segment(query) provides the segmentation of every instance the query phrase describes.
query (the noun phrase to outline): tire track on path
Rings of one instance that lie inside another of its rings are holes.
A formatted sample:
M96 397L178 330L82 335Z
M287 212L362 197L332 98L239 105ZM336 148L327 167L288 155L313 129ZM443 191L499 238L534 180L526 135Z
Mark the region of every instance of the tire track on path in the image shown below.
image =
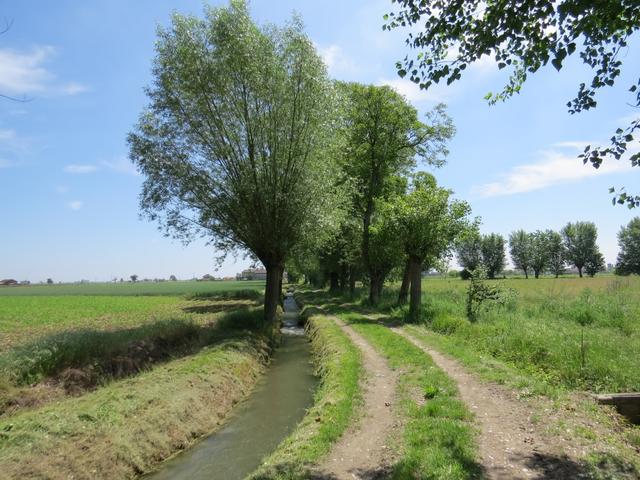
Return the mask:
M393 406L396 396L396 387L398 374L389 367L386 360L374 350L370 344L350 326L334 317L336 322L361 351L365 376L362 384L363 396L363 414L356 425L351 427L333 447L326 459L313 474L314 479L357 479L368 480L386 478L393 463L393 453L389 443L394 430L398 425Z
M499 480L516 479L557 479L580 478L581 466L576 461L569 458L549 439L535 428L531 420L533 412L520 402L516 400L501 386L482 382L455 360L422 343L402 328L390 327L393 331L406 339L429 355L437 366L450 376L456 383L462 399L475 416L480 432L478 440L480 460L487 478Z

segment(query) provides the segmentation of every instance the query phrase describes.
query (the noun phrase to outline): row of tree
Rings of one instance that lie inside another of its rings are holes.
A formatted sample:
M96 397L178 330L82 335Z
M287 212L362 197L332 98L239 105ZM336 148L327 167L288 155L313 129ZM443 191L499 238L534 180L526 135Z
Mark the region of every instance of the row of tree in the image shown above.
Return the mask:
M378 303L386 279L400 269L411 288L411 311L417 316L420 306L421 272L447 255L455 238L468 227L469 205L451 199L451 192L437 185L433 175L413 173L417 164L440 166L447 155L446 143L455 131L441 104L420 122L415 108L391 88L329 80L325 65L296 18L284 27L258 27L250 18L245 1L233 0L228 8L206 8L205 18L175 14L170 28L160 30L153 71L154 81L147 91L150 102L128 139L131 158L145 178L141 196L141 209L172 236L188 241L198 236L205 236L220 252L247 252L266 267L265 321L273 322L281 294L283 269L322 281L327 278L333 288L354 288L357 279L369 285L371 303Z
M433 109L422 122L415 108L389 87L331 81L321 58L296 17L284 27L255 25L243 0L232 0L227 8L205 7L205 18L175 14L169 28L159 30L152 83L147 90L149 105L128 137L130 157L144 177L140 200L142 210L168 233L186 242L204 236L220 253L247 253L266 267L265 322L274 322L281 293L284 267L317 283L329 282L332 289L353 290L357 280L368 285L370 303L379 303L386 278L403 278L399 302L405 302L410 295L410 314L417 319L421 303L421 272L446 262L456 244L461 258L468 254L467 268L483 263L492 277L504 268L504 239L498 235L480 236L467 203L452 199L450 191L438 185L432 175L415 172L417 165L441 166L448 153L446 146L455 129L442 104Z
M559 232L548 230L540 230L530 233L521 230L513 231L509 238L509 245L512 262L515 267L524 271L526 279L532 270L536 279L543 273L548 272L557 277L565 272L567 264L575 267L580 277L584 276L583 271L592 276L605 269L604 258L597 245L597 229L594 223L590 222L569 223Z
M536 279L546 271L557 277L565 272L567 264L575 267L582 278L584 272L591 276L605 269L604 258L597 245L597 228L593 222L568 223L559 233L552 230L539 230L530 233L523 230L516 230L509 235L509 251L514 268L524 271L526 279L532 271ZM498 234L481 235L477 229L470 229L457 241L456 250L458 261L463 268L462 276L467 279L473 271L482 266L489 278L494 278L504 270L506 263L505 238Z

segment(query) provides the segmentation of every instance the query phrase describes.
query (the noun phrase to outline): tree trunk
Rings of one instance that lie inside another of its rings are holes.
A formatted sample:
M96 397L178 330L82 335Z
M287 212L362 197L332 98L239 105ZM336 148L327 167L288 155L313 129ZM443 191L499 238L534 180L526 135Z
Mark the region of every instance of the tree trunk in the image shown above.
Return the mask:
M267 277L265 289L264 310L264 321L268 324L275 324L277 317L277 308L280 298L280 292L283 267L279 264L266 265Z
M403 305L407 303L409 291L410 277L410 261L411 260L407 259L404 270L403 275L402 281L398 297L398 305Z
M349 272L349 293L352 298L355 296L356 275L353 267L350 267Z
M528 279L528 269L522 269L524 270L525 278L526 279Z
M340 268L339 284L339 288L342 294L346 293L348 286L348 271L346 266L342 265Z
M421 294L422 268L422 262L416 257L410 258L409 273L411 285L410 292L410 302L409 317L411 322L416 323L420 322L420 316L422 296Z
M584 268L581 266L577 266L580 279L581 278L583 278L582 269Z
M330 272L330 292L333 293L337 293L339 290L339 276L338 272L334 271Z
M539 278L540 270L534 269L534 275L537 280Z
M278 292L278 301L282 308L284 308L283 284L283 282L284 266L280 271L279 281Z
M380 298L380 294L381 290L380 285L381 281L380 277L377 273L375 273L370 276L369 293L369 301L372 306L378 305Z

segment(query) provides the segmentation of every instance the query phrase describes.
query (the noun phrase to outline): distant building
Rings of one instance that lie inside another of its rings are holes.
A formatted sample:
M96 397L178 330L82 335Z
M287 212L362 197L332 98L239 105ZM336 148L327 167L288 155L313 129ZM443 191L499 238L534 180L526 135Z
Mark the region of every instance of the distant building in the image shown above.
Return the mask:
M13 279L2 279L4 280L0 280L0 286L9 286L18 285L18 281L17 281Z
M266 280L267 274L266 269L262 268L255 268L253 269L247 269L243 271L236 276L237 280Z

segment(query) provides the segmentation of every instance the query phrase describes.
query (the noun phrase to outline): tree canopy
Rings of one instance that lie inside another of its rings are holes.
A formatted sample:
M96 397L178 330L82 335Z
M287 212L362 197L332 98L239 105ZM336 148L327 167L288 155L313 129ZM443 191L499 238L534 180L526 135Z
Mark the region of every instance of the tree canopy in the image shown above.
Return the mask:
M515 268L523 270L526 279L528 277L528 272L532 264L532 253L531 236L523 230L518 230L511 233L509 237L509 243L510 255Z
M460 79L469 65L487 56L495 58L498 68L509 71L509 78L501 92L488 94L486 98L491 102L507 99L521 90L528 77L549 64L560 71L567 59L577 55L592 72L591 77L579 84L576 96L567 103L569 113L575 113L597 107L596 93L600 88L614 86L621 74L626 51L630 46L631 37L640 29L640 3L636 0L603 0L595 2L590 0L525 0L517 2L487 2L483 0L436 0L427 2L414 0L394 0L399 9L386 15L384 29L409 28L406 42L412 53L396 64L398 73L425 89L442 80L450 84ZM632 146L640 143L636 137L640 127L640 116L616 131L607 147L587 147L581 157L598 169L604 159L620 159ZM640 206L640 197L623 191L618 192L613 202L626 203L629 207ZM640 108L640 78L632 84L624 86L631 92L631 104ZM630 153L629 160L633 166L640 166L640 152Z
M426 122L421 122L418 118L417 110L402 96L388 86L377 86L343 82L340 86L345 104L341 135L344 139L345 145L341 160L344 182L351 185L353 212L362 221L362 264L370 279L370 302L377 303L388 267L380 268L371 251L371 230L377 205L383 205L385 200L406 191L406 177L418 162L437 166L443 164L448 153L446 143L455 132L451 119L446 114L444 105L440 104L427 114Z
M604 267L604 260L597 245L597 229L594 223L590 222L577 222L573 223L569 223L563 228L562 233L565 242L566 252L566 260L577 268L580 277L583 277L583 269L588 268L588 274L592 276Z
M254 24L243 1L235 0L226 8L206 8L204 18L174 14L170 28L159 30L153 72L153 83L147 90L150 105L142 114L136 128L129 136L130 156L145 178L140 202L143 210L150 218L158 220L167 233L187 241L198 235L206 237L220 250L244 249L260 260L268 270L264 313L269 322L275 318L279 282L288 254L304 236L308 226L318 224L331 193L326 171L331 165L321 153L330 140L327 133L330 119L332 89L322 61L296 18L284 27L259 27Z
M640 274L640 217L634 217L627 225L622 227L618 234L618 242L620 249L617 259L616 268L616 272L623 275L634 274Z
M421 287L423 271L433 267L448 254L455 241L469 226L470 206L465 202L450 199L452 191L437 186L436 180L432 175L421 173L414 179L411 192L397 199L391 206L391 215L396 226L396 236L401 239L401 248L409 259L409 275L411 286L410 317L416 322L419 318L422 299Z

